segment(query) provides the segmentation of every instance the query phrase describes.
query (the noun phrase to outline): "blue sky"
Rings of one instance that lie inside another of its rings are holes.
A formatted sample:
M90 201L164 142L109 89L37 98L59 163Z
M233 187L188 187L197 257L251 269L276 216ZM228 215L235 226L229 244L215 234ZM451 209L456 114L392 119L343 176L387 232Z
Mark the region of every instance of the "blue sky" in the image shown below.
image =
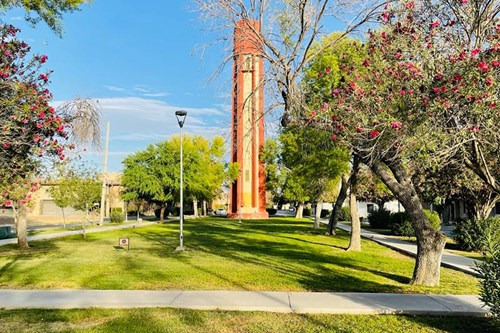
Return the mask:
M83 6L81 11L65 15L63 37L59 38L41 21L34 30L23 19L24 13L19 10L8 12L3 19L21 28L20 37L31 45L33 51L50 57L45 67L53 70L50 88L54 95L54 104L79 96L99 99L103 113L103 127L106 120L111 120L111 130L109 171L121 171L121 160L129 153L143 149L149 144L165 139L178 132L178 127L174 114L175 110L184 109L189 113L185 128L187 133L203 135L209 137L218 134L228 137L230 122L230 77L227 72L214 82L209 81L224 55L222 48L210 47L206 53L200 50L210 39L197 19L197 14L189 8L189 1L164 1L152 0L134 1L112 0L95 0L92 4ZM88 152L86 158L94 161L96 167L102 168L102 152Z

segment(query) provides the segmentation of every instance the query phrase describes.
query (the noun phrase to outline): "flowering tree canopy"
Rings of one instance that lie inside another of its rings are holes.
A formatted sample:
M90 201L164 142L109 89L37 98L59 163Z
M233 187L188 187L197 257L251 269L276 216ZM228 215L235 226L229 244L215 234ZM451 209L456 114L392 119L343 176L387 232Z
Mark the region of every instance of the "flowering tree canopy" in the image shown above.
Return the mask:
M383 16L383 28L369 33L366 45L353 42L353 47L363 48L367 55L360 66L344 65L341 69L344 73L339 88L329 89L328 85L323 85L326 89L316 96L322 98L315 103L322 112L310 111L316 122L322 123L333 129L333 139L341 139L368 163L383 159L390 160L397 157L442 164L454 158L459 158L498 193L499 189L496 178L500 172L498 158L500 135L497 130L500 114L498 106L500 59L500 26L491 16L496 14L495 8L477 8L466 1L455 2L450 5L432 5L407 0L402 6L393 10L388 8ZM474 26L469 19L479 15L485 16L480 28ZM328 68L321 75L321 80L328 79Z
M367 55L362 62L355 59L341 62L339 68L343 74L340 79L330 75L328 68L310 67L324 83L320 85L308 84L310 110L296 116L295 121L330 130L332 140L345 145L377 174L403 205L410 216L417 235L418 254L413 279L414 283L432 285L439 284L439 265L445 238L438 230L434 230L424 213L423 206L411 177L412 170L416 164L443 165L451 160L463 162L493 189L497 191L499 136L497 129L500 118L498 107L499 39L500 27L497 22L498 5L496 1L473 2L461 1L400 1L393 7L387 6L380 18L382 24L379 30L368 32L365 44L353 41L351 47ZM342 50L336 52L342 56Z
M58 111L49 105L52 95L47 88L50 72L42 72L42 66L47 60L47 56L36 55L30 58L30 46L16 38L17 29L12 26L5 25L0 27L0 145L0 183L3 197L9 197L9 189L14 184L27 183L45 157L56 157L62 160L65 158L64 152L71 120L69 115Z

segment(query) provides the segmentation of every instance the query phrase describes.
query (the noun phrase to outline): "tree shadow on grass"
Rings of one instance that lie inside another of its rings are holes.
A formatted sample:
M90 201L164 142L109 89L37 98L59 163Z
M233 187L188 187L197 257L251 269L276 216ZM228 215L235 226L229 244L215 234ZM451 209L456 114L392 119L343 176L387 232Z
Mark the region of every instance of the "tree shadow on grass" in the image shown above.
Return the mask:
M18 274L17 265L19 263L26 260L31 260L34 258L38 258L58 249L57 245L50 241L36 241L30 243L30 248L26 249L22 249L17 247L17 245L11 245L1 248L0 253L0 262L6 260L7 262L0 267L0 281L6 278L13 277Z
M345 272L345 268L358 271L362 271L401 283L409 283L409 277L381 271L360 266L356 260L348 257L342 252L335 256L328 252L318 250L324 246L342 248L333 244L314 242L284 235L283 232L294 233L293 227L298 224L289 222L267 227L271 230L279 230L278 235L271 231L263 234L276 239L253 239L251 235L262 234L254 229L263 230L259 224L257 228L241 229L237 230L219 225L215 226L191 225L191 231L185 239L187 245L190 250L218 256L243 264L250 264L268 269L293 279L307 290L320 291L372 291L399 292L403 289L396 285L387 285L356 277L353 271ZM180 261L198 270L203 271L243 289L247 289L245 285L206 267L197 263L191 256L177 255L172 256L171 243L162 235L144 233L142 236L161 245L156 249L155 254L161 257L168 256ZM278 241L281 238L293 240L294 243ZM339 269L331 269L336 265Z

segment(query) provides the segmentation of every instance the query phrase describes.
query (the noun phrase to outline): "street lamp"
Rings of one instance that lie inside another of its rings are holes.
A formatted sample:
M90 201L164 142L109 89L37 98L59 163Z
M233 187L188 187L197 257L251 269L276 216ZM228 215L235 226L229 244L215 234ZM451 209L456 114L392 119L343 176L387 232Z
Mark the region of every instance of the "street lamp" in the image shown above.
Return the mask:
M180 231L179 237L180 245L176 249L176 251L184 251L185 249L183 245L183 224L184 220L183 203L183 128L187 115L187 111L180 110L175 112L180 129L180 227L179 225Z

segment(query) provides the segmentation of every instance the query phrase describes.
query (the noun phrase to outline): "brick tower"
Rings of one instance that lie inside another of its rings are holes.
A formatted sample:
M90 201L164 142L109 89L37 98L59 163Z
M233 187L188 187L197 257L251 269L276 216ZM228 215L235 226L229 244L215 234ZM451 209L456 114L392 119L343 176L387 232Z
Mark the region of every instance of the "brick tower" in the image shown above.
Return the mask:
M236 23L234 34L233 97L232 114L231 162L238 162L240 169L240 173L237 179L230 187L230 201L228 217L248 219L269 218L266 209L265 173L259 157L264 143L264 109L262 45L256 33L260 31L260 25L258 21L252 20L243 20Z

